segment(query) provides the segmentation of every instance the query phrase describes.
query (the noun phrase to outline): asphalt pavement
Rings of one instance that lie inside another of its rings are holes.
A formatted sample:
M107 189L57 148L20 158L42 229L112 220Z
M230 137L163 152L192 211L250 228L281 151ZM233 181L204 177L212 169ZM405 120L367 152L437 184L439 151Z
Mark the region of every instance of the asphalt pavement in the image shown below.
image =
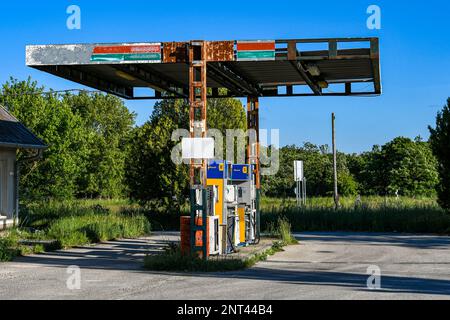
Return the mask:
M300 241L300 245L292 246L247 270L223 273L203 273L183 274L147 271L142 268L142 259L146 254L159 251L170 242L179 239L178 233L158 233L148 238L114 241L92 246L20 258L8 263L0 263L0 300L17 299L42 299L46 300L65 299L229 299L247 300L282 299L371 299L450 299L450 237L416 235L349 233L306 233L294 234Z

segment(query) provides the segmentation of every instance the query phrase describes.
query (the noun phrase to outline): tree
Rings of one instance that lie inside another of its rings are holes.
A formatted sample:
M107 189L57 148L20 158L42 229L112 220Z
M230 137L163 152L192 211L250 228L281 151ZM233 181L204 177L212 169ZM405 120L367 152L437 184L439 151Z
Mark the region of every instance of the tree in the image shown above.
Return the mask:
M398 193L405 196L431 196L435 195L435 188L438 181L437 164L436 159L433 155L431 149L430 144L417 137L414 141L408 138L398 137L382 146L374 146L371 152L366 152L360 155L352 155L347 157L349 164L350 173L354 176L359 186L359 193L366 195L392 195Z
M357 194L359 189L359 188L358 184L354 178L348 170L342 170L339 174L339 170L338 172L338 187L339 195L344 196L353 196Z
M439 203L444 209L450 212L450 97L447 101L447 105L438 114L436 120L436 128L429 127L431 135L430 138L430 142L432 150L438 161L439 180L440 182L437 189L438 193Z
M83 154L83 169L77 180L78 189L77 194L78 197L100 197L113 198L125 196L125 186L124 179L126 151L127 143L133 127L135 115L126 108L122 100L114 96L97 93L93 94L82 92L77 95L68 94L64 96L63 101L71 107L73 113L82 119L85 142L89 145L88 151Z
M435 192L435 187L438 181L437 164L436 159L433 155L429 144L418 138L414 141L410 139L399 137L381 147L375 145L371 152L366 152L362 154L347 154L339 152L337 156L338 164L338 185L340 196L351 196L358 193L364 195L394 195L397 191L404 196L433 196ZM263 177L262 184L263 194L275 197L294 197L293 164L294 160L304 160L305 176L307 180L307 193L312 196L330 196L333 190L332 159L328 146L317 146L306 142L303 147L289 146L280 149L280 170L275 176Z
M208 127L220 130L225 137L226 134L226 129L239 129L246 130L247 126L247 121L246 114L243 107L241 102L237 99L231 98L225 98L223 99L209 99L208 102L208 110L207 108L208 115L207 117Z
M50 147L45 152L41 161L34 163L24 163L21 168L21 190L25 195L24 199L32 200L41 197L64 199L76 197L119 197L124 196L124 166L128 139L134 123L134 114L130 113L121 100L111 95L81 93L77 95L69 94L61 96L51 91L47 93L32 80L22 81L12 79L3 86L0 95L0 102L8 107L9 111L28 127ZM26 152L21 154L18 158L26 156Z
M35 163L23 163L20 169L21 183L21 192L25 199L29 200L45 198L55 198L64 199L73 197L77 188L77 179L83 168L83 156L87 151L87 146L83 138L82 120L80 116L73 113L69 105L59 99L55 93L43 94L44 88L38 87L37 83L29 79L25 82L12 79L2 86L0 93L0 104L6 106L11 113L50 147L45 151L43 160ZM26 152L20 154L19 159L27 156Z
M187 106L180 100L175 101L164 101L156 103L155 108L151 116L149 121L142 126L135 129L132 135L131 143L126 163L126 179L129 189L131 198L138 201L142 204L155 209L163 208L177 211L187 195L188 181L188 170L183 166L178 166L173 163L171 159L171 150L175 147L176 143L171 140L172 132L177 129L187 127Z
M277 174L270 176L264 176L262 180L262 191L264 195L274 197L295 197L295 192L294 171L293 167L294 161L299 160L304 161L305 175L307 182L307 194L313 196L326 196L332 194L333 186L333 177L332 156L329 152L329 148L327 145L321 146L317 146L311 143L305 143L302 148L294 145L284 147L280 149L280 169ZM342 153L338 153L338 183L341 195L346 196L356 194L358 185L349 171L347 167L346 155Z
M383 188L387 194L393 194L397 191L401 194L407 196L430 196L435 194L435 189L438 182L437 164L436 159L432 153L428 143L417 140L413 142L410 138L398 137L393 140L382 147L382 155L381 160L384 162L380 165L384 183Z
M349 169L350 172L355 179L358 185L358 192L363 195L378 195L385 194L385 188L384 186L386 177L384 176L383 167L384 160L382 159L381 146L375 145L370 152L365 152L358 155L352 155L347 157Z

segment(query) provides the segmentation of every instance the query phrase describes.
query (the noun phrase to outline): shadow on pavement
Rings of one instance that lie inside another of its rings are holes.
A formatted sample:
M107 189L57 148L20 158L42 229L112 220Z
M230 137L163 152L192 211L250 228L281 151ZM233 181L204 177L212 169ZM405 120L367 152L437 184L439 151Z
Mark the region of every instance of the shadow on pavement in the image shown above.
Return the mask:
M187 276L203 278L214 278L238 280L248 280L277 282L301 285L319 286L340 287L352 288L359 291L365 291L375 293L405 293L431 295L441 295L450 296L450 280L430 279L410 277L388 276L381 276L381 290L371 290L367 288L367 280L369 276L365 274L321 271L304 271L278 270L267 268L256 267L248 270L236 272L215 273L205 274L207 273L183 274ZM163 273L168 275L174 273Z
M123 270L138 271L142 269L142 261L145 255L149 254L160 253L172 240L151 240L147 241L141 240L121 240L107 242L91 247L78 247L67 250L56 251L38 255L34 255L15 259L13 263L24 263L38 265L42 265L48 267L58 267L65 268L69 266L76 265L82 268L90 269Z

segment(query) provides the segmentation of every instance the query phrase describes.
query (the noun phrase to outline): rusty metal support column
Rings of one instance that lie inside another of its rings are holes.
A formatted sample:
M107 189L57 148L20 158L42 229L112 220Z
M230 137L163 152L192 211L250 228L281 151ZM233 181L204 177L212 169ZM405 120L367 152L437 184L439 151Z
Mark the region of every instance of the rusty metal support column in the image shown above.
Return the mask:
M207 94L206 43L203 41L192 41L189 47L189 92L190 114L190 130L191 138L206 138L207 134ZM207 164L205 160L198 161L192 160L190 173L191 181L191 187L206 187L206 168Z
M253 139L250 139L247 152L248 162L250 165L254 165L256 185L257 189L260 189L260 150L259 127L259 101L258 97L248 97L247 102L247 122L248 130L254 130L256 134L254 141L250 141Z
M256 193L256 200L254 206L255 211L256 209L256 227L257 243L260 239L260 196L261 184L260 161L260 152L259 119L259 97L248 97L247 102L247 125L249 132L249 142L247 151L248 163L252 168L254 175L255 179ZM253 130L253 134L250 132Z
M190 114L190 132L191 138L207 138L207 60L206 62L207 44L205 41L191 41L189 48L189 92ZM207 159L198 160L192 159L190 166L191 200L191 253L201 252L204 259L207 259L207 206L206 202L207 170ZM197 232L202 232L202 245L197 245ZM197 197L201 197L201 203L200 204Z

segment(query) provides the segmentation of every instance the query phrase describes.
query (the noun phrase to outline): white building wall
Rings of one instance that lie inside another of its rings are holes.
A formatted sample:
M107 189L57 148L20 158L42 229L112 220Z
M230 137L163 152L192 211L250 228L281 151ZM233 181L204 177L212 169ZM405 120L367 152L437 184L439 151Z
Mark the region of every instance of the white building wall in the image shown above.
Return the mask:
M0 230L10 226L14 224L14 218L17 218L15 213L16 209L16 172L15 168L16 164L16 149L0 149L0 219Z

